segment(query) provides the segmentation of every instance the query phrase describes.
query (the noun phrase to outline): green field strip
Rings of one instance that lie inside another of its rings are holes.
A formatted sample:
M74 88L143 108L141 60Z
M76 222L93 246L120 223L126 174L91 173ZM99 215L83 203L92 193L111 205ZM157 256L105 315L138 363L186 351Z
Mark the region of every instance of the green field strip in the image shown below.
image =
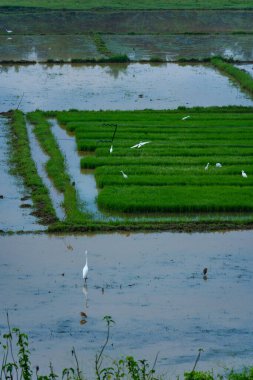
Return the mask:
M245 179L242 177L240 172L238 172L238 175L222 175L212 176L204 175L200 176L196 175L187 176L177 175L136 175L130 175L128 169L124 167L124 171L127 172L128 178L126 179L123 178L120 172L116 175L95 175L97 184L99 188L103 188L107 186L113 186L117 185L124 186L136 185L141 186L163 186L174 185L189 186L193 185L198 186L214 186L218 185L223 186L238 186L242 187L245 186L245 182L249 186L253 186L253 177Z
M35 210L34 213L40 220L44 224L49 224L57 221L57 217L47 189L37 172L36 166L32 158L31 154L26 126L25 118L21 111L14 111L11 115L10 123L11 131L11 141L13 148L11 155L11 162L14 167L13 172L22 177L25 185L31 192L31 196Z
M64 194L64 204L63 204L66 214L66 222L75 223L85 223L90 218L89 214L84 213L79 210L78 199L75 188L72 184L65 165L64 158L61 152L54 136L52 133L50 125L42 111L35 111L27 115L28 119L34 126L34 132L42 148L47 154L50 157L46 165L46 170L48 175L52 180L56 188L57 189Z
M253 206L252 187L218 186L169 186L171 187L145 186L108 186L101 190L98 196L98 204L102 209L109 210L113 210L125 213L143 213L152 212L157 213L180 212L213 212L217 211L222 212L253 212Z
M237 121L235 126L226 123L221 120L218 126L211 127L207 125L203 125L200 121L194 123L194 125L184 124L180 126L179 125L173 126L167 124L162 126L156 123L150 124L151 123L135 124L126 124L118 125L117 131L121 133L126 133L126 131L131 133L136 131L137 129L143 132L147 130L153 131L153 133L162 133L166 132L171 133L191 133L200 134L204 133L209 134L217 134L231 132L234 134L241 133L241 131L245 132L252 132L253 126L253 122L251 126L249 121L242 123ZM114 131L115 127L105 127L101 124L89 123L83 123L75 127L75 132L76 136L80 136L85 135L86 132L92 132L96 131L108 135L112 135ZM69 124L65 124L64 128L68 129Z
M210 165L207 171L205 170L205 166L192 166L185 164L184 165L162 166L157 167L152 165L148 166L147 165L141 166L134 165L132 166L128 166L127 169L129 176L134 175L138 175L142 174L147 175L181 175L185 176L192 175L204 176L209 177L215 175L215 176L234 175L238 176L241 172L242 168L249 176L252 175L253 177L253 164L249 165L243 165L243 169L241 165L227 165L220 168L215 167L215 162L210 162ZM118 175L119 171L120 170L118 166L102 166L95 169L95 175ZM247 180L243 182L247 185ZM125 168L122 167L123 171Z
M105 157L88 156L81 158L81 167L85 169L93 169L100 166L120 166L124 167L128 165L148 165L163 166L168 165L172 166L179 165L188 165L205 166L208 162L212 163L221 162L224 164L237 165L249 165L253 163L252 156L246 157L237 156L229 157L220 155L215 156L213 155L209 156L197 157L187 157L183 156L173 157L140 157L138 160L134 157L115 157L111 156Z
M142 148L138 149L124 148L118 148L114 144L114 150L112 154L115 158L116 156L121 157L127 156L132 157L144 157L153 156L157 157L172 156L204 156L211 155L234 156L240 155L245 156L253 156L253 145L247 146L237 146L236 144L229 146L224 144L220 145L215 144L215 145L210 144L210 145L197 146L193 144L183 144L183 146L171 143L163 144L162 143L157 145L154 142L153 149ZM96 151L96 157L106 157L110 150L103 148L97 148Z

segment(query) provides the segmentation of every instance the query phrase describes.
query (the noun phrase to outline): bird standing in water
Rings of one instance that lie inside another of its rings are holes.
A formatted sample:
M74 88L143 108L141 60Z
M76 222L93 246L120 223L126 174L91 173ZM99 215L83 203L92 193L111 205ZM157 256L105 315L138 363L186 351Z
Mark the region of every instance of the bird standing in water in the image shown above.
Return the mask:
M208 269L205 267L203 270L203 279L206 280L207 280L207 273Z
M85 281L86 283L86 281L88 277L87 278L88 270L88 265L87 254L88 254L87 250L85 250L86 260L85 266L83 268L83 278Z

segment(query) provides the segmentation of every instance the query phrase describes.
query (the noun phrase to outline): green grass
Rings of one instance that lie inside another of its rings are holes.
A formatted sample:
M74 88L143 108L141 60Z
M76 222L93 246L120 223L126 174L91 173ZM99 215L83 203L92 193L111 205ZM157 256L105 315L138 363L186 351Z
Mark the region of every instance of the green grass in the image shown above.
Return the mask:
M142 230L166 229L177 230L211 230L219 228L249 228L253 222L253 203L252 199L253 173L253 108L238 107L198 108L190 109L180 108L174 111L92 111L46 112L36 111L26 115L34 126L34 131L41 146L50 158L46 166L47 173L58 190L64 194L64 204L66 219L62 222L50 223L49 230L54 231ZM100 210L105 213L103 218L97 218L81 209L76 191L68 174L63 155L58 146L47 118L56 118L63 127L75 134L77 145L84 154L79 163L83 169L92 169L99 191L97 200ZM141 140L152 141L138 150L129 148ZM113 145L113 153L108 153L116 122L118 126ZM248 175L247 179L241 177L241 170L245 170ZM16 112L22 120L24 130L25 120L21 112ZM121 170L128 174L128 178L124 180ZM217 162L222 162L222 168L214 167ZM192 116L187 120L181 120L186 114ZM206 162L210 163L209 169L205 170Z
M52 9L78 9L83 10L99 8L133 9L219 9L223 8L228 9L253 8L253 0L214 0L210 1L206 0L168 0L170 1L162 0L139 0L135 1L115 0L73 0L57 0L53 1L49 0L12 0L11 3L7 0L0 0L0 6L33 7L42 7Z
M210 214L220 212L252 212L253 158L253 116L252 109L231 107L227 108L194 109L173 111L93 112L85 112L57 113L58 120L68 130L75 133L78 149L92 154L85 155L81 160L81 168L94 170L97 185L101 190L98 196L98 205L103 210L136 215L152 213L194 213L198 212ZM113 145L113 153L108 153L116 121L118 126ZM151 141L140 149L130 149L139 141ZM248 175L247 180L241 176L241 170L245 170ZM122 178L121 169L128 175L128 179ZM214 167L217 162L222 163L222 168ZM191 117L186 120L181 120L188 113ZM210 162L209 170L205 170L205 165Z
M11 160L14 167L14 173L15 173L23 178L25 186L31 191L31 195L35 209L34 214L39 217L40 221L44 224L50 224L56 221L57 219L48 191L38 174L38 173L30 152L29 143L24 116L21 111L13 111L10 118L11 134L12 145L13 149L11 155Z
M79 211L79 206L78 199L75 188L72 184L66 169L63 155L62 154L52 133L50 125L42 111L34 111L36 112L29 113L27 117L34 126L34 132L41 146L50 158L46 165L46 170L49 176L52 180L56 188L57 189L64 194L64 204L63 204L66 214L66 223L80 223L85 224L90 214Z
M239 84L242 89L248 91L252 96L253 94L253 79L251 75L245 71L240 69L236 67L232 64L223 60L220 58L213 58L212 60L211 58L211 63L223 73L227 74L227 75L237 83Z

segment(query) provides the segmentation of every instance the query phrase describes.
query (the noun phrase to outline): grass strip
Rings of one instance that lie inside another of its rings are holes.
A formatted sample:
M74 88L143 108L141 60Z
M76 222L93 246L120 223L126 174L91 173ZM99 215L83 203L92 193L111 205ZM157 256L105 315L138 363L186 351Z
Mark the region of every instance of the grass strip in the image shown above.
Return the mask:
M163 213L174 212L178 213L187 212L253 212L253 206L252 187L218 186L166 186L162 187L156 186L131 186L127 187L109 186L101 190L98 196L98 206L105 210L114 210L125 213L147 213L151 212Z
M36 167L31 155L28 137L24 115L22 112L17 110L12 112L10 117L11 135L11 140L13 148L11 155L11 161L14 165L14 173L22 177L24 182L25 186L31 190L31 195L35 210L33 214L37 216L42 224L50 224L56 222L57 218L47 189L39 175L38 175Z
M252 96L253 92L253 79L251 75L245 71L240 69L236 67L232 64L220 58L215 57L211 59L211 63L223 73L227 74L230 78L232 78L235 82L239 84L242 89L248 91Z
M85 223L89 217L89 214L83 213L79 210L79 206L78 199L75 188L72 184L65 166L64 158L52 133L50 125L46 118L44 113L40 111L35 111L27 115L28 119L34 126L34 132L42 148L50 158L47 163L46 170L49 176L52 180L55 186L60 192L64 193L64 207L66 214L67 222L76 223Z

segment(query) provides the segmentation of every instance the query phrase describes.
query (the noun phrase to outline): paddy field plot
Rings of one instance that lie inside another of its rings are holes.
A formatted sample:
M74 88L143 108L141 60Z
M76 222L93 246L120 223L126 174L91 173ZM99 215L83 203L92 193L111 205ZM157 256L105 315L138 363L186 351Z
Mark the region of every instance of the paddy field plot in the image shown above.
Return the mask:
M97 185L100 189L97 200L100 209L119 213L135 215L145 214L202 213L224 212L229 213L253 212L252 186L253 182L253 114L251 108L224 108L196 109L177 111L93 112L58 112L57 117L60 124L70 131L75 133L78 149L86 153L81 159L81 168L94 170ZM130 148L141 141L148 143L138 148ZM241 174L243 169L249 177L243 178ZM112 137L115 131L115 123L117 128L113 142ZM220 163L222 167L216 167L216 163ZM187 120L182 120L186 116L190 116ZM121 170L126 174L127 178L123 176ZM109 153L112 144L113 152ZM204 169L209 164L208 169Z

